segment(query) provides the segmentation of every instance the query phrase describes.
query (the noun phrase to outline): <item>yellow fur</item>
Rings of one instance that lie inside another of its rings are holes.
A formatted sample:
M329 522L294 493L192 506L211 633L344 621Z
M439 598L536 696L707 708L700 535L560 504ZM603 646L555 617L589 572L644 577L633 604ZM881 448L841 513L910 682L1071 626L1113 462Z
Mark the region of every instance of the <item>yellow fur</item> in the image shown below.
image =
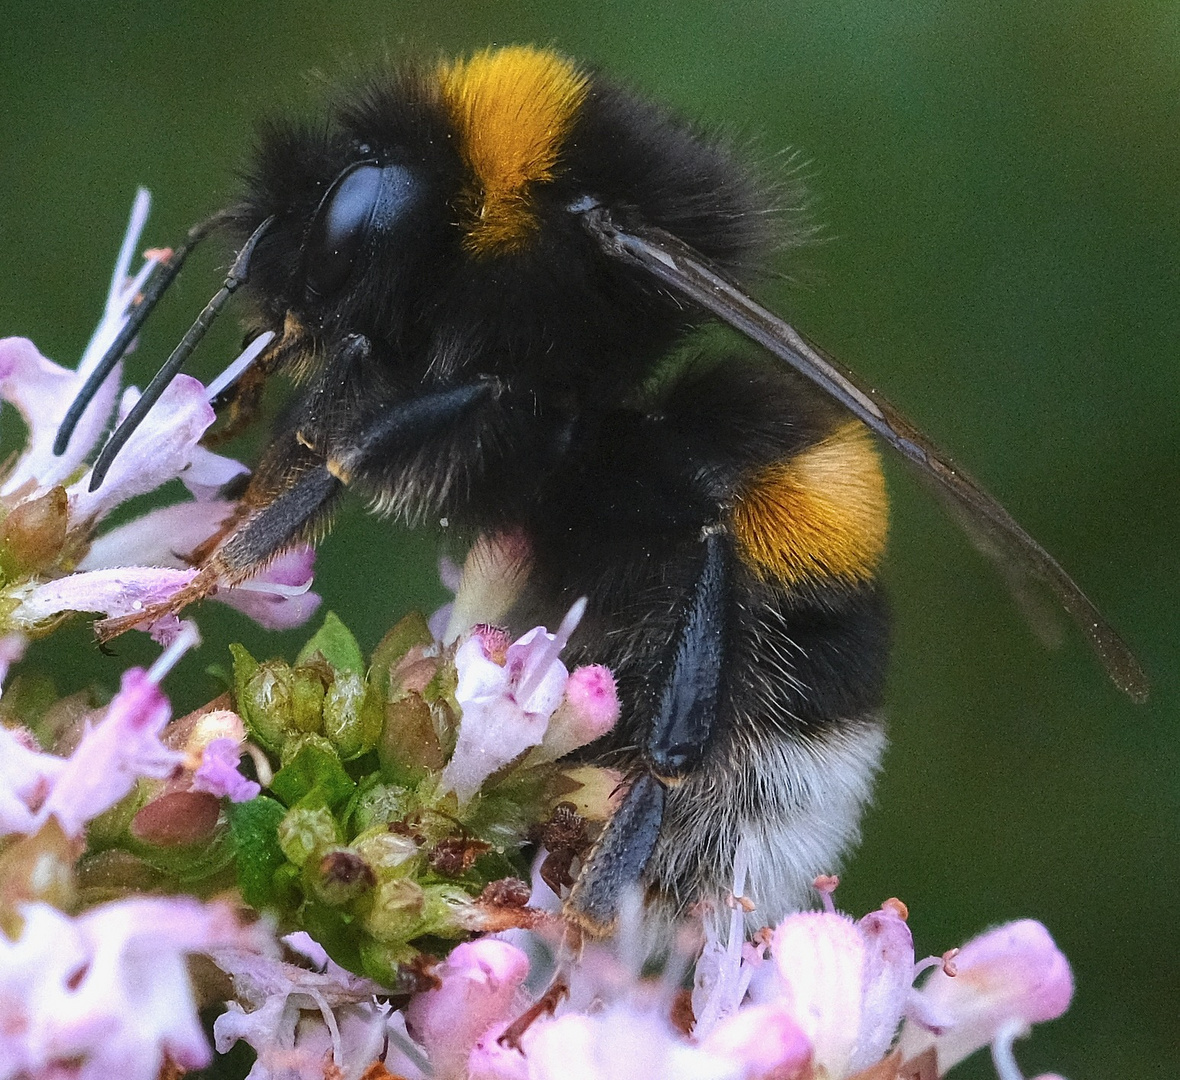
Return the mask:
M562 145L587 92L587 77L569 60L553 52L527 47L509 47L482 51L469 59L444 64L439 71L442 95L459 135L461 152L472 173L473 183L464 212L467 248L478 256L518 251L525 246L538 224L530 200L530 185L554 178Z
M857 422L845 425L814 446L789 459L766 467L753 474L742 488L731 510L731 523L743 560L761 574L789 584L832 578L854 583L871 579L882 555L888 528L887 498L878 456L868 432Z

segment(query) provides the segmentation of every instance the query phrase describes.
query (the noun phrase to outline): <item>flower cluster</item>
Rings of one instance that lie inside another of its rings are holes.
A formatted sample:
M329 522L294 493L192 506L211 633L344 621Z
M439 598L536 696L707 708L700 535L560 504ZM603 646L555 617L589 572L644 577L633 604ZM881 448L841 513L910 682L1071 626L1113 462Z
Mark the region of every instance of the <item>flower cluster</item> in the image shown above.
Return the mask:
M679 989L683 966L675 955L656 979L640 977L646 956L638 921L612 945L591 945L538 972L528 953L507 939L486 937L461 945L429 972L434 981L398 1012L320 956L315 972L264 958L249 962L251 1013L234 1006L216 1025L219 1050L244 1037L260 1054L250 1080L394 1075L411 1080L843 1080L932 1080L990 1042L1001 1080L1020 1080L1011 1043L1034 1023L1060 1016L1073 994L1070 968L1042 925L1028 920L997 927L942 956L916 964L904 905L894 899L857 921L829 910L798 913L747 942L742 935L742 903L723 940L717 919L704 920L705 945L696 963L691 996ZM333 996L345 1007L334 1021L327 1016ZM930 968L936 970L917 988L914 978Z
M235 646L234 699L252 744L263 758L260 796L230 808L227 817L243 897L258 909L275 912L284 928L305 928L342 965L391 986L402 985L423 946L436 953L476 931L530 922L521 852L528 840L542 838L554 817L574 827L581 855L608 814L618 776L600 768L559 766L557 759L609 729L619 712L610 672L594 665L569 672L558 656L583 611L579 602L554 634L539 626L514 642L501 629L477 625L447 646L437 642L421 616L409 616L393 628L366 663L354 638L332 613L294 662L259 661Z
M0 399L17 407L28 430L25 449L0 471L0 636L0 665L6 670L27 638L46 634L69 612L95 612L114 619L165 602L197 574L189 556L218 535L233 515L236 505L218 495L224 484L247 471L244 465L203 448L199 442L216 417L211 404L217 385L206 389L195 379L178 374L118 457L101 486L90 492L88 460L113 416L121 420L139 397L133 386L120 392L121 366L117 364L88 405L60 456L52 448L65 413L125 324L135 300L161 254L150 252L133 277L128 272L150 202L145 190L138 194L113 276L103 316L75 371L44 358L29 339L15 337L0 339ZM215 595L271 628L298 626L313 614L320 600L311 592L312 551L306 547L292 550L250 580ZM179 477L193 499L161 508L97 536L98 528L116 507ZM147 627L158 641L169 641L179 629L179 620L169 615ZM252 343L244 359L258 355L271 339L267 334Z
M83 855L91 824L117 806L145 779L159 782L183 770L184 756L161 740L171 712L158 683L184 651L198 642L190 622L150 670L126 671L121 689L99 718L84 717L73 750L67 755L43 752L28 730L0 729L0 1078L69 1076L90 1080L119 1075L129 1080L154 1080L167 1060L186 1070L207 1064L211 1055L199 1024L185 958L192 953L227 947L255 953L267 946L267 933L246 927L227 903L203 904L194 898L133 896L85 907Z
M816 881L824 910L797 913L747 939L744 931L758 898L743 896L750 853L739 847L729 911L704 911L672 935L647 925L639 896L624 897L615 941L587 943L562 921L560 897L612 812L625 778L606 768L570 765L568 755L610 730L620 713L613 675L600 665L568 669L561 656L587 605L579 599L554 631L537 626L518 638L473 617L500 618L519 584L522 540L508 533L477 540L450 605L431 620L407 615L368 657L333 613L292 661L260 660L234 646L232 684L220 698L176 721L159 683L198 638L195 626L168 615L148 628L166 647L150 670L131 669L104 710L58 701L52 724L0 726L0 1080L156 1080L204 1067L213 1059L197 1010L214 1005L216 1051L244 1042L255 1052L249 1080L934 1080L989 1043L1000 1080L1022 1080L1012 1045L1035 1024L1061 1015L1073 994L1070 968L1042 925L1028 920L999 926L940 956L917 962L904 904L893 899L857 921L834 910L835 878ZM66 409L117 334L157 255L127 280L148 200L140 193L117 265L105 315L76 372L53 365L25 339L0 339L0 398L15 404L29 426L27 447L0 472L0 681L31 636L46 633L69 611L125 616L166 600L194 578L191 554L215 541L236 509L218 494L244 467L198 445L213 419L212 398L268 344L260 337L210 388L178 375L94 493L85 462L113 414L124 415L137 398L112 370L59 456L52 444ZM314 612L310 550L298 549L220 597L269 626L297 625ZM98 528L115 506L179 477L193 497L104 532Z
M432 984L430 957L478 931L537 924L552 917L528 906L529 888L519 879L521 847L554 813L587 829L606 818L616 777L558 766L553 757L600 734L619 714L613 681L603 668L566 669L558 655L581 614L578 604L554 635L539 627L514 643L502 631L481 625L442 647L419 616L402 620L366 665L354 638L332 614L291 665L235 653L235 694L174 722L158 682L198 638L188 622L150 671L131 670L100 720L86 715L60 734L58 752L43 751L28 729L0 728L0 929L0 1029L11 1033L9 1076L55 1076L65 1060L81 1062L81 1077L107 1076L116 1062L132 1077L154 1077L165 1060L187 1069L208 1060L183 962L186 953L207 952L235 981L237 996L217 1025L218 1044L247 1038L276 1075L316 1075L324 1060L367 1063L384 1051L370 1021L391 1011L373 995ZM325 969L317 973L266 956L264 930L247 933L224 905L141 897L143 890L208 894L234 882L243 900L281 923L315 930L292 938ZM330 962L320 943L352 970L377 977L381 985ZM142 1015L150 992L153 1012L140 1027L131 1018Z

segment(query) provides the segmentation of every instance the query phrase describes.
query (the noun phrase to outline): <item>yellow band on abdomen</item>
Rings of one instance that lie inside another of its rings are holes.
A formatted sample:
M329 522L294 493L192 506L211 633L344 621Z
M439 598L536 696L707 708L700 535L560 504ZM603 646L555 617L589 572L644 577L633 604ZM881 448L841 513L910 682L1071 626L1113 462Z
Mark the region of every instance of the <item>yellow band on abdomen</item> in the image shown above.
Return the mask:
M731 525L742 559L762 576L774 578L788 585L833 578L853 584L872 579L883 553L888 529L888 503L880 461L870 435L862 425L852 421L817 444L788 459L759 469L742 485L731 509Z

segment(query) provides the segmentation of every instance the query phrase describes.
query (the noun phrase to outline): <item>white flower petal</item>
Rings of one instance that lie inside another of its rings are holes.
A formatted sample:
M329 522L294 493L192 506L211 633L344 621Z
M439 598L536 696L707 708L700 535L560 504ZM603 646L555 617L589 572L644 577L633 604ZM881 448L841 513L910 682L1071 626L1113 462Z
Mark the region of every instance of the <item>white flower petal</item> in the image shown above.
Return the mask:
M198 450L197 443L216 417L205 397L202 383L188 376L177 374L114 460L101 486L95 491L88 491L90 472L69 488L71 522L78 523L98 521L119 504L137 495L151 491L189 469ZM121 411L123 415L138 398L138 392L129 389L124 395Z
M188 557L220 528L235 510L235 504L224 500L204 502L186 502L159 508L101 535L93 541L87 554L78 564L78 570L83 571L119 567L169 567L175 569L190 568Z
M57 580L10 589L8 595L20 602L9 617L10 623L20 629L31 630L58 614L65 612L101 612L110 617L133 614L151 605L164 602L193 579L196 570L146 567L118 567L73 574Z
M52 446L62 419L84 381L82 376L43 357L30 340L22 338L0 339L0 398L13 404L18 409L29 431L25 449L13 466L0 489L0 494L11 494L32 481L38 489L50 487L69 479L94 446L107 423L118 391L121 370L116 367L87 407L63 455L54 455Z

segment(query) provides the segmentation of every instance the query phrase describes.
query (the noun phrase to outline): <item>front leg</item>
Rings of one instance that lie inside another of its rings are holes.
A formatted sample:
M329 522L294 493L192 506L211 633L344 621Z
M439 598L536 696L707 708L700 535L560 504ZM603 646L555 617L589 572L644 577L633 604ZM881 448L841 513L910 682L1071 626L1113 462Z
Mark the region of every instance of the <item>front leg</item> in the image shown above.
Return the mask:
M134 627L177 612L220 587L243 581L294 544L313 540L324 526L345 487L355 479L363 480L391 458L448 431L475 406L496 392L495 383L482 382L427 393L411 400L387 407L337 450L322 453L297 431L289 433L272 449L246 491L241 512L226 535L202 565L196 577L164 604L151 606L130 616L104 621L97 626L100 639L106 641Z
M592 935L606 935L614 928L622 899L640 886L659 837L668 787L675 787L700 766L712 740L720 708L727 637L727 607L730 591L729 555L726 538L717 530L705 534L703 562L674 638L668 644L665 663L661 665L656 704L644 744L644 765L588 858L566 904L566 913Z

